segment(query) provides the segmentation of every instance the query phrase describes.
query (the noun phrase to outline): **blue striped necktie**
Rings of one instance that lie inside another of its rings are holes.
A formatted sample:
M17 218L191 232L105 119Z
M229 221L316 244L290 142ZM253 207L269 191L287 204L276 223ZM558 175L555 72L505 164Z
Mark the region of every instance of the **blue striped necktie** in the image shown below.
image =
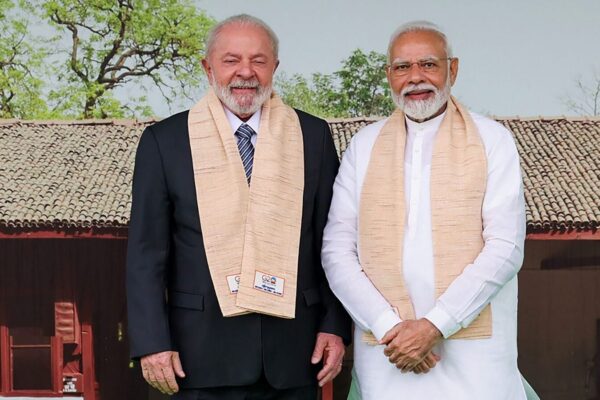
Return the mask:
M237 130L235 134L237 138L237 143L242 162L245 172L248 183L249 185L250 183L252 171L254 151L254 147L251 141L251 136L255 133L253 129L247 124L243 123Z

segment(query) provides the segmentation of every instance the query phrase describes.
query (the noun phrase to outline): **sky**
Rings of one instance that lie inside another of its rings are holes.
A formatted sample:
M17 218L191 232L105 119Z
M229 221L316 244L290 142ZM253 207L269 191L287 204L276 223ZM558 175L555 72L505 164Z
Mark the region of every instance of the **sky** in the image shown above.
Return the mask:
M262 19L271 26L280 39L280 69L287 75L298 73L308 76L313 72L330 73L339 69L342 61L355 49L385 53L390 35L400 24L414 20L428 20L441 26L449 38L455 55L460 59L458 78L452 93L474 111L494 116L549 116L574 115L563 102L567 96L577 97L575 80L591 81L594 71L600 73L600 0L452 0L413 1L399 0L320 0L196 0L196 5L218 20L240 13L248 13ZM169 110L157 95L152 105L160 117L179 110ZM181 105L188 107L192 105L190 101Z

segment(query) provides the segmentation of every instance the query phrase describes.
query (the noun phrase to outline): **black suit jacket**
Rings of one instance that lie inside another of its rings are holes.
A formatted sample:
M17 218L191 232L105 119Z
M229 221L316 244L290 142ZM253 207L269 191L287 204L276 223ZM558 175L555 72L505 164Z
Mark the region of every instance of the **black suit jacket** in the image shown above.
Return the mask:
M207 264L198 212L187 123L188 112L182 112L147 128L142 135L137 152L133 184L133 199L129 232L127 272L128 322L132 358L168 350L179 351L186 377L179 383L185 388L247 385L256 382L263 371L270 384L278 389L315 384L318 368L310 363L317 332L333 333L342 337L347 344L350 339L350 319L329 288L320 260L322 234L327 218L338 161L327 122L297 110L303 134L305 181L298 268L296 318L290 320L255 314L224 318L221 313Z

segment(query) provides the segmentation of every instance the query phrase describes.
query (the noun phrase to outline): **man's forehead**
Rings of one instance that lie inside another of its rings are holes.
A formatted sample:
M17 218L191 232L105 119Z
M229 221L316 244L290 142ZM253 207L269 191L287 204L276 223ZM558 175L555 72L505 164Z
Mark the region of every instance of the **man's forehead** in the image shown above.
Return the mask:
M394 42L391 51L392 59L400 58L413 57L417 56L420 59L430 57L443 58L445 55L445 44L442 38L435 32L422 30L420 31L413 31L405 33L398 37Z
M214 45L215 48L223 52L237 52L244 49L249 50L260 51L261 48L272 49L272 44L269 35L263 28L257 26L251 25L232 24L230 25L224 26L217 36Z

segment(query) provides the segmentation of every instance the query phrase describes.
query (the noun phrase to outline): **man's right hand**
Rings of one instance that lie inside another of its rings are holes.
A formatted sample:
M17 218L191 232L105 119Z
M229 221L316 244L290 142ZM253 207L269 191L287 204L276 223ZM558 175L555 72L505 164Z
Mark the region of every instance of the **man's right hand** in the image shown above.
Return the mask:
M153 387L164 394L172 395L179 390L175 377L184 378L185 374L182 368L178 352L170 351L166 351L143 356L140 360L144 379Z

